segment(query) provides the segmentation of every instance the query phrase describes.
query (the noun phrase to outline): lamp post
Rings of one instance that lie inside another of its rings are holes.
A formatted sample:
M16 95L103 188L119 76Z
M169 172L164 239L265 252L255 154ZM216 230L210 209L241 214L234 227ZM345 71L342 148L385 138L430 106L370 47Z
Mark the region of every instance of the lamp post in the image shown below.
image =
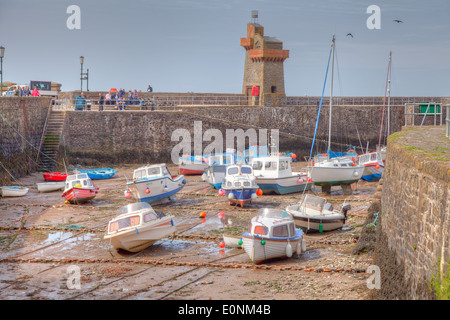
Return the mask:
M86 73L83 73L84 56L80 56L80 62L81 66L80 79L81 84L80 89L80 93L82 92L82 88L83 80L86 80L87 84L87 89L85 90L89 91L88 86L88 82L89 70L88 68Z
M3 94L3 70L2 63L3 65L3 60L5 49L3 46L0 46L0 98Z

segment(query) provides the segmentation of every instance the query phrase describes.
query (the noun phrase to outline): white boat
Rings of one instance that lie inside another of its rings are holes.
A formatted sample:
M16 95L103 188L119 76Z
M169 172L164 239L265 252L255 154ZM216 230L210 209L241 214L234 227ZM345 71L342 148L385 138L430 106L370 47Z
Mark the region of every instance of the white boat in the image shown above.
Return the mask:
M226 195L228 199L230 204L238 204L242 207L247 203L251 203L251 201L257 198L257 194L258 186L254 177L252 167L248 165L231 165L226 168L226 175L219 191L219 195Z
M109 241L116 250L120 249L132 252L138 252L152 245L157 241L175 232L175 228L172 216L154 210L149 203L143 202L139 202L130 204L119 209L115 218L109 222L106 235L104 237L105 240Z
M330 57L332 57L331 78L331 83L329 113L328 152L325 154L317 155L311 165L308 166L308 175L315 185L322 186L322 191L326 192L330 192L332 186L339 185L343 187L344 194L351 194L352 191L349 185L358 181L361 177L365 166L357 164L353 161L348 156L330 157L331 151L331 132L333 85L334 64L335 46L335 38L333 35L331 49L332 51ZM312 153L314 144L314 140L311 150ZM320 116L320 109L318 117ZM317 130L317 123L316 125L316 132Z
M374 151L372 152L360 155L357 156L357 163L364 165L364 170L361 179L368 181L378 181L381 177L384 170L384 165L381 154L382 153Z
M357 181L361 178L364 171L364 165L357 164L347 157L338 157L327 160L313 162L313 164L308 166L308 175L315 185L328 187L338 185L349 185Z
M2 186L1 188L0 186L0 190L2 197L21 197L26 195L29 190L29 189L25 187L15 186Z
M286 194L300 192L311 189L312 183L308 182L308 177L307 173L301 172L292 172L291 165L292 157L272 155L271 156L254 158L251 161L254 176L256 177L256 182L264 194Z
M344 203L341 211L334 210L331 204L327 203L326 199L309 194L306 194L298 204L287 206L286 211L293 216L295 225L300 227L308 231L330 231L342 228L344 225L347 218L347 211L350 210L350 204Z
M225 153L215 154L208 157L208 166L205 170L202 176L203 181L206 181L216 189L220 188L223 182L226 175L226 170L227 166L236 164L236 156L235 152L227 152Z
M180 191L185 185L186 181L183 175L172 176L164 163L162 164L158 164L141 167L135 170L134 171L132 181L127 182L127 189L124 194L131 193L138 201L151 203L160 200L168 199L176 193Z
M259 210L258 215L252 218L248 232L242 234L242 245L245 251L253 263L259 263L263 261L275 258L291 257L295 254L300 255L306 251L306 243L304 239L302 230L295 228L293 217L284 210L264 208Z
M203 174L205 170L208 166L208 161L207 156L196 156L182 155L179 159L179 174L186 175L199 175Z
M45 192L49 192L56 191L64 189L65 185L65 181L62 181L58 182L53 182L37 183L37 186L38 192L44 193Z

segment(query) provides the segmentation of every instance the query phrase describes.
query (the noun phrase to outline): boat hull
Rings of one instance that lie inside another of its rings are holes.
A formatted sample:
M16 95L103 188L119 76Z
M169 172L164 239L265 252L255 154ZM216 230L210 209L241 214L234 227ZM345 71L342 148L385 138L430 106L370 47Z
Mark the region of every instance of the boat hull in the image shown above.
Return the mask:
M308 182L305 177L303 183L298 183L299 176L295 176L282 178L274 178L256 177L256 182L264 194L280 194L278 195L287 194L301 192L306 190L310 190L312 186L312 183Z
M223 239L224 241L226 246L232 248L242 248L242 245L238 243L241 241L242 237L243 236L237 235L225 234L223 235Z
M2 197L20 197L24 196L28 193L29 189L25 187L17 187L14 186L10 187L0 187L0 190Z
M65 181L68 175L68 174L56 172L51 172L53 173L43 173L43 178L44 176L45 181Z
M180 165L179 170L179 174L184 175L202 175L208 166L206 163L185 163L181 162Z
M95 198L98 192L98 188L91 189L85 188L77 188L75 187L68 190L62 194L62 198L63 196L69 203L74 204L78 204L86 202Z
M301 254L301 249L303 237L299 234L302 231L296 230L298 236L288 239L280 240L272 238L265 238L261 237L253 236L247 233L242 234L243 247L245 251L253 263L259 264L263 261L276 258L283 258L288 257L287 250L288 243L291 246L292 252L297 252L297 254ZM262 240L264 240L266 244L261 244Z
M93 180L99 180L108 179L114 176L118 171L114 169L108 168L104 168L100 169L78 169L76 170L82 173L87 173L88 177Z
M335 230L340 229L344 226L345 222L345 217L337 217L324 219L318 218L311 218L298 216L294 216L294 221L295 225L299 227L308 231L320 231L320 223L322 223L322 231L331 231Z
M180 191L184 186L186 182L183 175L182 175L172 179L165 176L158 178L150 180L143 179L142 181L135 181L127 183L127 186L137 200L150 203L158 201L163 199L168 198L173 195ZM145 192L149 188L150 193Z
M104 239L109 241L116 250L122 249L131 252L139 252L149 247L159 240L175 232L175 226L174 226L171 218L167 217L162 219L157 224L148 226L143 226L136 228L129 229L113 234L109 234L105 235Z
M321 186L325 186L346 185L351 184L358 181L362 176L364 170L364 166L350 167L332 167L308 166L308 170L310 179L312 180L314 185Z
M228 189L222 188L225 190L227 199L230 201L230 204L237 204L241 205L241 207L248 203L249 203L253 200L252 198L252 194L255 193L256 195L257 188L246 188L232 189ZM230 194L234 194L232 198L230 198Z
M37 183L37 186L38 192L44 193L47 192L57 191L65 188L65 182L63 181L60 182L53 182Z
M371 164L365 165L363 174L361 178L362 179L366 181L372 182L377 181L381 179L384 168L383 166L380 166L378 170L376 167L379 164L377 163L375 164Z

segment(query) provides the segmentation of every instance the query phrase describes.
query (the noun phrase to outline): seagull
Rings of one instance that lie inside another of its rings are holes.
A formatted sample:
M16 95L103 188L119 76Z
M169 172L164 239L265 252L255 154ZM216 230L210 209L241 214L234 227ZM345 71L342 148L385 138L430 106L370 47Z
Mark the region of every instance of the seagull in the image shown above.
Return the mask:
M403 23L403 21L399 20L393 20L394 22L399 23Z
M350 33L348 33L347 36L351 36L353 39L353 35Z

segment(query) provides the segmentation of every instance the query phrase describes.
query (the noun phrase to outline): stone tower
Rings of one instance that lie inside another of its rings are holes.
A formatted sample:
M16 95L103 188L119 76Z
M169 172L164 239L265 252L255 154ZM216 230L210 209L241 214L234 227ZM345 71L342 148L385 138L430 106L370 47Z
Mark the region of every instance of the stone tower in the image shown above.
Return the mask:
M252 11L252 21L247 24L247 38L240 38L240 45L246 50L245 59L243 87L243 94L247 96L249 104L261 106L278 106L284 103L285 99L284 72L283 62L289 57L289 50L283 50L283 43L274 37L264 36L264 27L257 23L258 11Z

